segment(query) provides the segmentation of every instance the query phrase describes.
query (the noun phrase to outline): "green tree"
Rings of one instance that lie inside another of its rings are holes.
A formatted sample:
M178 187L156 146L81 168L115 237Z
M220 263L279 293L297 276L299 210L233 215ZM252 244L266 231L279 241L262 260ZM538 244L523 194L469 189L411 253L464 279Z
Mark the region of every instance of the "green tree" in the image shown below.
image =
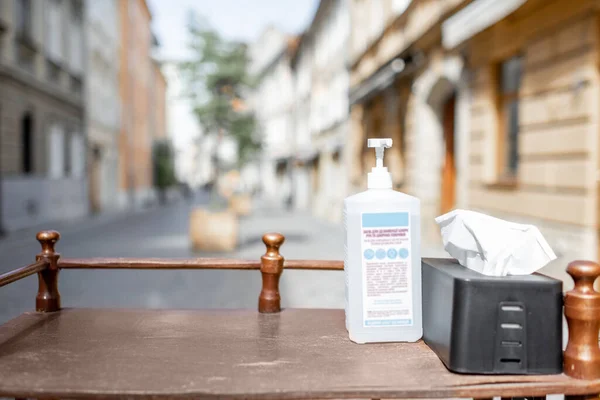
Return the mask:
M212 158L217 178L223 170L218 160L217 151L225 136L231 137L236 141L238 150L238 167L242 166L257 152L261 149L261 143L257 136L257 124L254 114L246 109L244 96L253 88L253 80L248 71L249 61L246 44L224 39L204 19L191 12L188 26L190 42L190 58L181 64L181 70L186 86L186 94L192 100L195 114L205 134L215 135L217 139ZM213 188L213 201L215 193Z
M177 183L174 164L174 153L170 141L166 140L160 140L153 143L153 152L152 156L153 164L153 183L159 194L159 202L164 203L166 199L166 190Z

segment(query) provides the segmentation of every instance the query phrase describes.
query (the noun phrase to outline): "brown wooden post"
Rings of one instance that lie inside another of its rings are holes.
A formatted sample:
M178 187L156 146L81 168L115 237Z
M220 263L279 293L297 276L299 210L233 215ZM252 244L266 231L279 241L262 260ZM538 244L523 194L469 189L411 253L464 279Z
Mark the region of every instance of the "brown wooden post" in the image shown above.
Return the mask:
M35 257L37 261L43 260L48 262L49 266L38 274L39 286L36 298L36 310L39 312L52 312L60 310L60 295L58 289L58 275L59 271L57 263L60 256L55 250L55 244L60 238L60 234L55 231L40 231L36 237L42 247L42 252Z
M565 374L574 378L590 380L600 379L600 350L598 341L600 329L600 294L594 290L594 283L600 274L600 265L590 261L573 261L567 266L567 271L574 281L574 289L566 293L564 301L564 311L568 323L569 335L567 347L564 353L564 364L563 369Z
M279 284L279 280L283 270L284 258L280 255L279 250L285 239L284 236L278 233L268 233L263 236L263 241L267 248L266 252L261 258L262 289L259 296L258 311L262 313L275 313L280 312L281 308L280 303Z

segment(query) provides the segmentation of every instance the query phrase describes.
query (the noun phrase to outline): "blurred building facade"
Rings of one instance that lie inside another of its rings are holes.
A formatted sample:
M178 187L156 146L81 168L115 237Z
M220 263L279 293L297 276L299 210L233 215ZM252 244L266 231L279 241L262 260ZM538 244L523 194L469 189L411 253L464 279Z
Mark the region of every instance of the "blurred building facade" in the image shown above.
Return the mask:
M165 136L164 120L156 122L155 118L165 115L165 110L156 110L158 91L167 89L158 87L163 84L160 72L151 56L153 46L157 45L150 26L152 17L146 0L119 0L119 19L121 48L120 59L119 81L121 112L121 124L119 142L119 192L119 201L121 206L143 207L156 201L156 194L153 187L152 149L154 134ZM155 130L153 125L159 122L162 126Z
M342 216L343 202L347 179L345 171L343 146L349 135L348 119L349 115L348 108L349 77L347 48L349 44L350 24L350 2L346 0L321 2L309 30L313 38L314 52L313 57L311 103L309 123L313 146L318 150L316 186L312 188L315 203L313 209L316 215L335 221L340 221Z
M298 210L310 210L314 203L313 188L318 184L318 152L313 144L310 126L311 112L314 41L309 29L301 36L298 48L291 61L294 83L294 109L293 113L294 145L293 184L293 196L294 208Z
M351 95L352 139L349 150L352 154L351 191L364 190L366 173L374 160L365 145L368 137L393 137L395 146L386 158L397 188L421 198L423 241L440 243L439 232L433 217L456 208L468 208L517 222L537 225L560 258L543 271L565 280L564 262L579 258L596 259L598 254L598 204L597 182L599 124L598 90L599 80L597 62L599 47L597 3L588 1L532 0L450 0L376 1L352 0L353 9Z
M169 136L167 120L167 81L162 69L162 64L157 58L151 58L151 82L150 97L151 101L150 108L151 112L149 116L151 118L150 125L152 139L155 141L168 140Z
M87 45L88 84L86 88L88 138L87 145L89 194L91 212L99 212L118 208L119 178L119 133L120 129L119 76L120 41L119 0L104 0L102 1L88 1L86 9L87 21L86 25Z
M297 46L298 39L290 36L270 26L264 31L260 37L249 49L251 63L250 72L260 80L257 87L248 102L255 112L263 140L262 158L260 162L260 173L262 180L262 194L267 201L272 201L279 204L288 204L292 196L292 159L294 152L294 134L293 129L295 97L294 92L294 82L291 65L291 59Z
M58 219L76 218L88 212L88 195L85 170L85 89L86 82L84 30L84 3L80 0L2 0L0 4L0 170L2 175L1 194L1 221L4 229L10 231Z
M500 5L488 1L488 10L494 10L499 18L486 29L475 30L467 21L483 19L482 11L470 4L446 22L443 38L444 47L450 51L468 49L465 61L469 68L470 106L468 111L470 131L468 167L469 181L468 202L472 208L490 211L501 217L510 217L539 226L559 257L556 268L566 279L565 262L575 259L598 259L599 202L597 186L597 173L600 160L598 153L600 84L598 66L600 47L598 2L581 0L568 1L530 1L510 1Z
M339 222L346 184L345 168L343 164L343 145L348 135L348 104L349 72L347 66L347 48L350 29L349 0L321 1L309 28L299 37L291 37L273 28L268 28L251 48L254 75L259 76L260 82L251 102L260 122L265 145L260 173L264 197L280 204L286 204L300 210L309 210L324 218Z
M254 47L274 56L263 65L261 93L253 105L265 121L279 121L279 113L290 112L292 128L284 122L269 129L267 157L293 160L292 186L294 206L331 220L339 220L343 198L366 188L367 175L375 162L374 151L366 146L369 137L393 137L394 147L386 152L386 164L392 173L394 188L419 197L422 205L422 235L424 242L440 246L441 242L435 217L456 208L476 210L508 220L537 225L560 258L543 271L564 280L564 262L579 258L597 259L600 246L600 199L597 187L597 173L599 162L600 75L597 62L600 49L598 3L593 1L529 0L343 0L321 1L314 17L289 58L284 39L278 41L280 52L267 50L265 36ZM268 193L287 193L277 180L273 179ZM291 67L293 90L288 90L288 62ZM275 65L287 72L277 76ZM269 101L278 103L270 108Z
M162 71L168 83L167 92L167 129L172 136L174 149L177 155L175 167L178 180L196 188L207 183L211 176L211 171L201 169L199 152L203 149L199 143L202 132L199 124L193 112L193 107L191 102L184 92L184 83L181 77L177 62L167 60L162 63Z
M455 207L456 177L456 161L453 138L448 130L455 125L455 113L460 107L456 105L456 92L450 84L460 77L462 65L460 58L446 57L440 50L440 27L444 16L451 14L461 1L457 0L435 0L413 1L383 0L374 2L353 0L353 22L363 30L353 31L351 51L352 72L350 97L353 126L351 184L355 191L366 188L366 175L375 162L374 151L366 147L367 137L391 137L394 141L393 148L386 152L386 162L392 173L395 188L412 194L420 198L423 219L422 234L424 240L435 241L439 231L434 222L434 217Z

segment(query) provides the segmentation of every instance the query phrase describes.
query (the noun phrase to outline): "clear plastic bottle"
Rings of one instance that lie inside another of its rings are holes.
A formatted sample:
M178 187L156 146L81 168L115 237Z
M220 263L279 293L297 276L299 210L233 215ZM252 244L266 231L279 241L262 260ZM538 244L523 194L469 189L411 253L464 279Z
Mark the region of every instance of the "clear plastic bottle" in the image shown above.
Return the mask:
M392 139L368 139L368 147L376 149L377 164L368 175L368 190L348 197L344 200L345 250L344 266L346 282L346 326L351 340L357 343L382 342L414 342L422 337L421 263L420 246L420 202L418 198L393 190L391 176L383 162L384 148L392 147Z

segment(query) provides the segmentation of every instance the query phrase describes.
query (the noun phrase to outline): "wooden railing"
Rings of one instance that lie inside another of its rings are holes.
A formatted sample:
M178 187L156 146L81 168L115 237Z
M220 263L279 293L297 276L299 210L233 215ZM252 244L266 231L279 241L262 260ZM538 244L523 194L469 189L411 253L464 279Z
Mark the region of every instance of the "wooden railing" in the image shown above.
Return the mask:
M209 258L179 259L148 258L66 258L58 260L58 268L63 269L157 269L163 270L168 269L222 269L245 270L261 270L261 261L229 259ZM292 270L337 270L342 271L344 268L343 261L317 260L284 260L283 268Z
M276 313L281 311L281 299L279 291L279 280L284 269L315 270L344 270L343 261L315 260L285 260L279 250L285 239L283 235L276 233L268 233L262 237L267 250L258 261L215 258L178 259L105 258L62 259L54 248L61 235L55 231L43 231L36 234L43 250L36 256L36 261L32 264L4 274L0 276L0 287L37 273L39 284L36 300L36 311L41 312L55 312L60 310L60 294L58 290L58 274L61 269L223 269L260 270L262 277L262 286L258 301L258 311L262 313ZM564 296L565 314L569 327L569 340L564 356L565 364L564 373L575 378L584 379L600 379L600 349L598 343L598 338L600 331L600 293L596 292L593 286L600 273L600 265L590 261L575 261L569 264L567 271L575 282L575 287Z
M44 261L40 261L34 263L0 275L0 287L4 286L11 283L26 277L40 272L47 268L48 264Z

